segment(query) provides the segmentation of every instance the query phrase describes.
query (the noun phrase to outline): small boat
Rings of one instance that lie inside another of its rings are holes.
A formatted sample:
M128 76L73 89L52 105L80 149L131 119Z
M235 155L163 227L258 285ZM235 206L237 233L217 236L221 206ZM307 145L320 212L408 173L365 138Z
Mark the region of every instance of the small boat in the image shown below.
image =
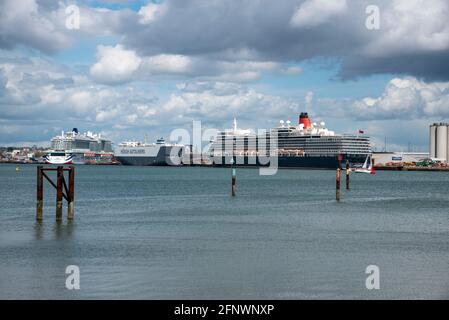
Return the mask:
M364 163L362 167L357 167L351 168L351 171L356 173L360 173L375 174L375 171L371 160L371 156L367 156Z

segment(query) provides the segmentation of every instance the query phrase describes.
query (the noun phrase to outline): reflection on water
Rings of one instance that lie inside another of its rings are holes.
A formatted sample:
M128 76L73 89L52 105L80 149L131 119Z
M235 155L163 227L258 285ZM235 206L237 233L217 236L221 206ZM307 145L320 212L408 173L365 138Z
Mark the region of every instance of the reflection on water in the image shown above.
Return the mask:
M65 223L61 221L57 222L58 221L50 222L36 221L34 224L34 240L40 240L44 239L44 235L48 236L45 231L47 230L51 230L51 239L56 240L69 240L73 238L76 225L73 221Z
M45 225L41 222L43 221L36 221L34 225L34 236L35 240L41 240L43 237Z
M53 230L52 230L54 235L53 239L56 240L69 240L73 238L74 234L75 227L75 223L71 222L67 222L67 225L62 222L55 222L53 226Z
M62 223L55 223L55 195L49 188L44 193L44 221L35 223L35 166L22 166L19 175L10 165L0 165L0 298L192 298L293 298L449 298L449 280L446 274L449 264L449 200L447 196L449 176L441 173L415 172L379 172L375 175L354 175L351 180L351 192L342 191L342 202L335 203L335 171L280 170L276 176L259 176L257 170L237 169L237 197L230 197L230 171L226 169L89 166L77 166L75 218L72 224L66 221L66 206ZM374 292L365 290L365 267L370 264L378 264L381 274L381 290ZM71 264L79 266L81 274L81 291L68 291L65 287L65 268Z

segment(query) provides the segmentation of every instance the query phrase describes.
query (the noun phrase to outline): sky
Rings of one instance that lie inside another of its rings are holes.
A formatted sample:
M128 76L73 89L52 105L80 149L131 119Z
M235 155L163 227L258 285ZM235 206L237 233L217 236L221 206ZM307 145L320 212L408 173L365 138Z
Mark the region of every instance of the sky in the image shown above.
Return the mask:
M76 127L81 131L99 132L116 143L129 139L168 137L171 131L178 128L190 129L193 121L201 121L203 128L225 129L231 127L233 118L237 118L239 127L256 129L276 127L281 119L296 123L300 112L308 112L313 122L325 121L328 128L339 133L355 133L360 129L370 136L375 150L383 150L386 139L389 151L428 151L428 132L430 123L449 121L449 0L282 0L167 0L149 1L95 0L75 1L53 0L0 0L0 145L47 145L53 136Z

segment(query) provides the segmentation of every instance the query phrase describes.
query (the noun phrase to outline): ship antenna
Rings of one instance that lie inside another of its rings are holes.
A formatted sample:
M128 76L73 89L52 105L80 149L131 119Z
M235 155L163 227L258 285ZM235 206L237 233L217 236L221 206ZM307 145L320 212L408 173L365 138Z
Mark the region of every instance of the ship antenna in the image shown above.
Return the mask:
M234 132L237 131L237 121L235 117L234 116L233 124L233 128Z

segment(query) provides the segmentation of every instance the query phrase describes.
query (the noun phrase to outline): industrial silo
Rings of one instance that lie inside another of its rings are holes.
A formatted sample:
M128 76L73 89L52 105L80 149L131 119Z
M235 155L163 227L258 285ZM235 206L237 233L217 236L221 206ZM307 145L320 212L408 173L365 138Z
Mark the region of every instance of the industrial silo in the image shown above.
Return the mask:
M449 161L449 123L446 123L446 128L447 132L446 139L446 163L448 163Z
M429 135L430 139L429 143L430 149L430 157L432 158L436 158L436 132L437 124L435 123L430 126L430 131Z
M448 128L447 124L441 123L437 125L436 132L436 158L443 160L447 160L448 146Z

